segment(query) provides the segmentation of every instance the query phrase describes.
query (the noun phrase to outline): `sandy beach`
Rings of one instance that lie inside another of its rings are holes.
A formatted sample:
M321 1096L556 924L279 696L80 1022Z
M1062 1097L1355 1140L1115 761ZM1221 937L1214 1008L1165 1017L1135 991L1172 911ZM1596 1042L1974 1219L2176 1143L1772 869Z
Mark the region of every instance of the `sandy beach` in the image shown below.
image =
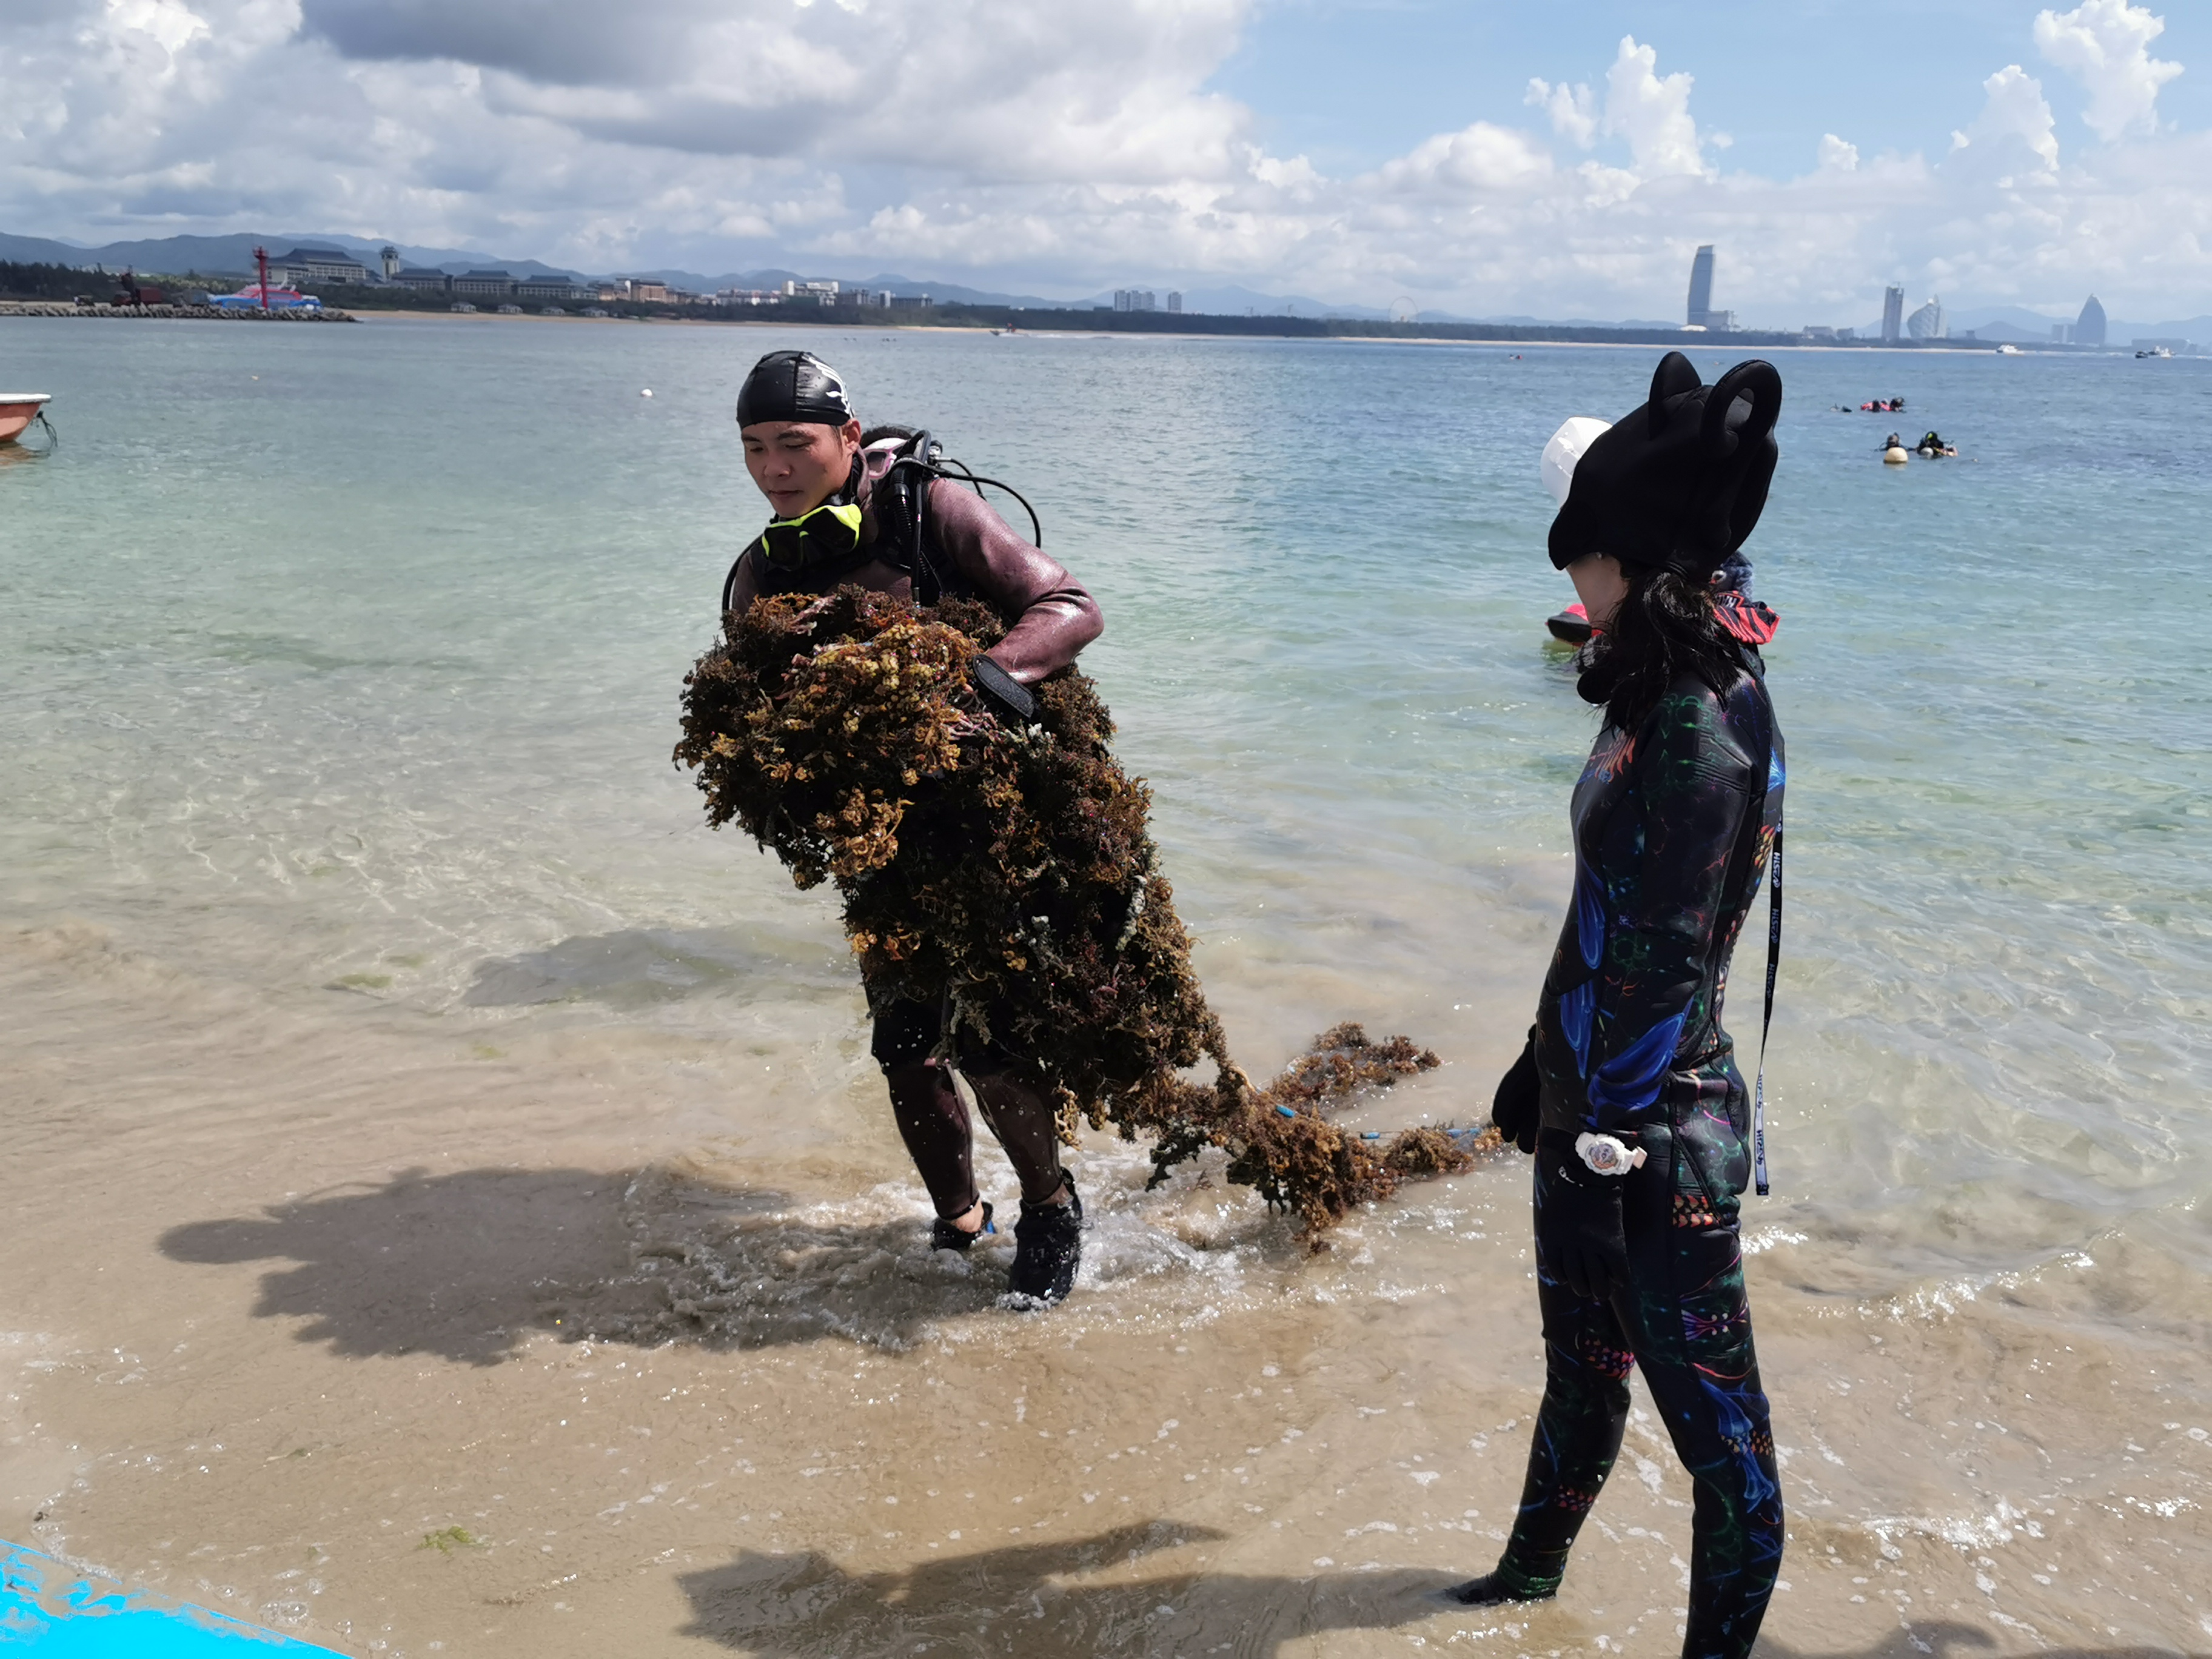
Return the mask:
M1511 1513L1540 1376L1525 1237L1525 1165L1510 1158L1358 1219L1319 1258L1212 1171L1147 1197L1134 1156L1103 1143L1086 1155L1103 1284L1047 1320L997 1311L994 1252L969 1265L922 1249L918 1188L893 1181L897 1147L838 1036L774 1066L727 1054L640 1055L616 1038L549 1038L495 1054L369 1009L313 1027L135 956L90 927L14 933L0 947L0 996L43 1016L18 1053L19 1223L5 1244L10 1379L0 1484L11 1534L226 1611L362 1653L891 1653L1358 1655L1480 1638L1517 1652L1645 1651L1673 1637L1687 1539L1686 1484L1645 1410L1561 1601L1499 1617L1442 1607L1433 1593L1489 1562ZM2084 1291L2064 1270L1946 1298L1862 1299L1845 1262L1808 1261L1776 1227L1754 1232L1751 1278L1794 1505L1790 1559L1763 1653L2164 1651L2155 1604L2194 1595L2195 1526L2212 1451L2177 1391L2119 1346L2056 1336ZM2127 1249L2104 1266L2154 1296L2156 1257ZM784 1133L702 1133L734 1120L789 1123Z

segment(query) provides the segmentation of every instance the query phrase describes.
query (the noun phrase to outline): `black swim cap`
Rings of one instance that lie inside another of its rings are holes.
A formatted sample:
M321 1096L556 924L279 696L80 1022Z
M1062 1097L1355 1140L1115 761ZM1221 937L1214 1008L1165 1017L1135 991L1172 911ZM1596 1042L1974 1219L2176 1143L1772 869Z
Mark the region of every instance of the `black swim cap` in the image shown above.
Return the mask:
M1560 570L1590 553L1607 553L1628 564L1662 567L1698 580L1707 579L1747 539L1762 513L1778 454L1772 434L1782 402L1782 379L1772 364L1756 359L1739 364L1707 388L1683 354L1670 351L1657 367L1647 402L1593 441L1575 467L1569 494L1550 531L1551 562Z
M785 349L768 353L757 362L742 386L736 404L736 422L741 428L764 422L792 422L842 426L856 418L848 405L842 380L830 367L806 350Z

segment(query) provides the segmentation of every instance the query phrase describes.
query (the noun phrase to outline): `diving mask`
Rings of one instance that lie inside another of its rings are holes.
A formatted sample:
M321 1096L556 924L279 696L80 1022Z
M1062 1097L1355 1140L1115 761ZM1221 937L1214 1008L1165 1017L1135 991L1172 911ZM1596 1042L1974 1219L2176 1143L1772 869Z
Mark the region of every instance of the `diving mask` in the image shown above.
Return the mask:
M790 572L805 571L848 558L859 548L862 523L862 507L855 501L831 501L793 519L772 520L760 534L761 555L770 567Z

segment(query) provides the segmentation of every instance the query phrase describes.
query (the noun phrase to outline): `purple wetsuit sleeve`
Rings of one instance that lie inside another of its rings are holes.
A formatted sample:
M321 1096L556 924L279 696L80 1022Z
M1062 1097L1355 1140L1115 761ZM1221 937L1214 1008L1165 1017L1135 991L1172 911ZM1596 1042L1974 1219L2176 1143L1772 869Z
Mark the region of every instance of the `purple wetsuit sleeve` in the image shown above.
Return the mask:
M929 508L935 540L986 599L1014 621L1005 638L988 653L1016 680L1032 684L1069 663L1103 629L1103 617L1096 601L1067 570L1018 535L992 507L963 485L939 478L930 485Z

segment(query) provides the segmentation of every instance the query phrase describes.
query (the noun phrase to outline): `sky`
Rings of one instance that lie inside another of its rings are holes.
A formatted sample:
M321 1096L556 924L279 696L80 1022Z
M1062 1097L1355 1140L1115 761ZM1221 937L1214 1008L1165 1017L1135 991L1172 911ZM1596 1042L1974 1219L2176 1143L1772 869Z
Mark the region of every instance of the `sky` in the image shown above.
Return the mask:
M595 272L676 265L714 273L775 265L856 277L881 271L1067 298L1120 286L1249 288L1479 315L1674 317L1697 244L1720 248L1715 301L1754 327L1868 321L1889 282L1954 309L2009 304L2069 316L2093 290L2113 314L2146 321L2212 313L2212 4L1844 0L1559 0L1543 6L1475 0L0 0L0 230L92 243L189 232L317 230L485 251Z

